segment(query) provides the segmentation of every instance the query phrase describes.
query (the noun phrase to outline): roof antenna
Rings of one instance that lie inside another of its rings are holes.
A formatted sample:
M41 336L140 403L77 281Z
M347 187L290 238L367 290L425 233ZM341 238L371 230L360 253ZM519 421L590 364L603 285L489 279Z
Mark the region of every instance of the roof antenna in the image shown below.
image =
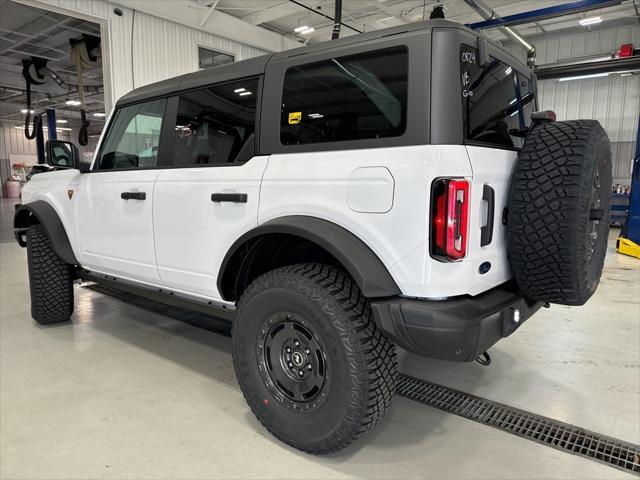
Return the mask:
M429 18L432 19L445 19L444 8L444 6L440 4L435 6L432 11Z
M342 0L335 0L335 8L334 23L331 40L338 39L340 35L341 26L342 6Z

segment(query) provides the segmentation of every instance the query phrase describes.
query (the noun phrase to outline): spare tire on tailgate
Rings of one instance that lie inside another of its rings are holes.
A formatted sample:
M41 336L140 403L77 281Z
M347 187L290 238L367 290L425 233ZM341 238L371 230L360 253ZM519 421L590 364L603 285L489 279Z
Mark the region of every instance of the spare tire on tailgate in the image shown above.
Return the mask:
M528 133L512 177L507 218L508 244L510 262L516 281L525 296L534 300L567 305L582 305L590 298L599 283L607 247L612 177L610 144L607 136L599 122L591 120L537 123Z

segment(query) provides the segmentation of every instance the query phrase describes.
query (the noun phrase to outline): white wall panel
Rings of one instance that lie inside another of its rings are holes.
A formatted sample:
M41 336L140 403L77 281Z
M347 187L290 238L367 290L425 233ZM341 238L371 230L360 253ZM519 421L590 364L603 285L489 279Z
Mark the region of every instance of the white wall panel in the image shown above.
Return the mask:
M607 131L612 144L613 166L615 183L628 183L640 112L640 75L621 77L618 73L602 78L563 82L555 80L542 80L538 85L540 108L555 111L559 120L580 119L597 119ZM589 57L605 56L616 52L622 44L631 43L640 47L640 25L631 25L612 28L602 28L591 31L576 32L565 35L555 34L545 37L534 37L529 39L536 47L538 64L543 65ZM509 44L505 47L519 58L525 60L526 56L523 48L514 44Z
M12 173L10 158L14 155L37 155L36 140L27 140L25 136L23 128L17 129L15 123L7 122L2 122L0 125L0 186L2 187L0 190L4 195L4 182ZM68 132L58 132L58 138L62 140L70 140ZM45 141L47 137L45 132Z

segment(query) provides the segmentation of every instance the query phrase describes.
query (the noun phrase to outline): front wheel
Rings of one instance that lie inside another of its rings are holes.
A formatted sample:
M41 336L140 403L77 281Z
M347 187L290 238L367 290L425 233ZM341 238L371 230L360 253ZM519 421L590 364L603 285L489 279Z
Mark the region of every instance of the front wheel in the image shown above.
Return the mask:
M370 305L353 280L338 269L326 265L301 264L281 268L264 274L253 282L242 296L233 329L233 356L237 379L247 402L256 416L272 434L289 445L309 453L326 454L341 450L374 426L389 408L398 373L397 356L394 345L378 331L371 317Z
M73 312L74 303L73 286L73 277L71 267L58 256L53 247L46 231L42 225L36 224L29 227L27 234L27 251L31 301L31 310L33 319L38 323L44 325L68 321Z

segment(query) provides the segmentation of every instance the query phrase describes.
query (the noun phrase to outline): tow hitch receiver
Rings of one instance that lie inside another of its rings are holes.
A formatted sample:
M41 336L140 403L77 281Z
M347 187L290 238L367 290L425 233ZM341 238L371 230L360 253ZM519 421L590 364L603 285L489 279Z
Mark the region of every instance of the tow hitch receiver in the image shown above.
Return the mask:
M491 363L491 358L489 354L485 351L476 358L476 362L484 366L489 366Z

